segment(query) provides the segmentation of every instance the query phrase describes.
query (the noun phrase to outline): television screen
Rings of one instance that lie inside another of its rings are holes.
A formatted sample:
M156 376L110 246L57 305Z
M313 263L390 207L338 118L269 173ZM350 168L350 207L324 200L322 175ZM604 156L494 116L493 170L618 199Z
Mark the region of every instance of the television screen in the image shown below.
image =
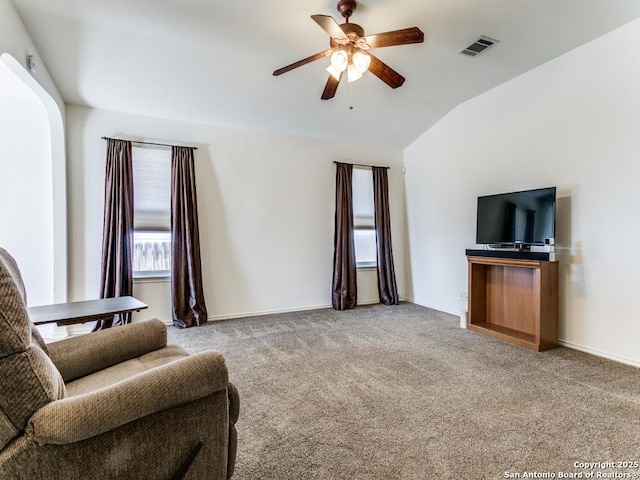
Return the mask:
M476 241L477 244L505 244L544 245L545 239L555 237L555 207L556 187L546 188L478 197Z

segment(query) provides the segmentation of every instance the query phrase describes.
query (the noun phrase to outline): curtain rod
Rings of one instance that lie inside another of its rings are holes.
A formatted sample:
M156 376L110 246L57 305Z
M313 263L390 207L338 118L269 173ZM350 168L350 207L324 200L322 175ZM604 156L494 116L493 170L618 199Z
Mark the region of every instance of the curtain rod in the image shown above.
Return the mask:
M116 139L118 140L122 140L129 141L132 143L150 145L160 146L171 147L179 147L192 148L196 150L199 148L197 147L186 147L181 145L177 145L160 143L149 142L134 140L120 139ZM112 139L114 138L104 137L104 136L100 138L104 140Z
M369 168L373 168L374 166L373 165L357 164L352 164L345 162L341 162L335 161L332 163L337 164L343 164L352 165L358 167ZM386 166L376 166L374 167L383 168L389 169L392 167Z

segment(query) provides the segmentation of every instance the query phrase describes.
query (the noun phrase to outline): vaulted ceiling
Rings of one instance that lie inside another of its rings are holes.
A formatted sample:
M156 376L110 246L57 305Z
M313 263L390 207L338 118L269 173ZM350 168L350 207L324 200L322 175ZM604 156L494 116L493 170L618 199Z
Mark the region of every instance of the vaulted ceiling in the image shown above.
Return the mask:
M361 0L351 19L370 34L417 26L425 33L425 43L376 49L372 53L407 78L403 86L394 91L369 72L360 80L349 84L343 79L334 99L326 101L319 99L327 79L328 59L319 60L275 78L271 72L329 47L328 35L309 17L313 14L331 15L342 24L335 0L284 1L210 0L13 0L47 67L67 103L165 118L339 140L387 145L404 148L457 105L539 65L640 17L640 1L628 0ZM484 34L501 42L475 59L458 53Z

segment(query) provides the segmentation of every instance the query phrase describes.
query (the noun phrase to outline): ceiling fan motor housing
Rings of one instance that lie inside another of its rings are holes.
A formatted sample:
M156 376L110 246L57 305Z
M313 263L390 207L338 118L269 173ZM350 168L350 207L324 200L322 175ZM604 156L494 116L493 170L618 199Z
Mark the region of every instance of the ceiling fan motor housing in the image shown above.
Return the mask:
M349 43L354 46L356 46L359 39L365 36L364 29L360 25L353 23L344 23L339 25L343 32L345 33L349 40L347 44ZM332 37L330 37L330 46L334 48L340 45L347 47L348 45L339 40L338 41Z
M340 14L348 21L348 19L356 9L357 5L356 0L340 0L337 5L337 9Z
M357 37L362 37L365 35L364 30L361 26L353 23L345 23L340 25L341 28L347 36L351 36L349 35L352 34Z

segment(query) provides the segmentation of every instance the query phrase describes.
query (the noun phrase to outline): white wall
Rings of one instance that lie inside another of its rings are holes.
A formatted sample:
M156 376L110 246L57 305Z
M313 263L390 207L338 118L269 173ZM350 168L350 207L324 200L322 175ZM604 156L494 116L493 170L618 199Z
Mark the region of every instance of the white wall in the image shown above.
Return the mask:
M456 313L463 307L458 295L467 289L467 271L464 249L474 246L476 196L553 185L558 187L557 241L561 247L560 310L559 337L563 344L640 366L639 280L640 260L631 247L640 236L640 197L637 192L640 181L640 93L640 21L636 21L575 50L461 105L405 150L406 186L413 297L417 303Z
M405 216L401 150L333 142L308 138L277 135L139 116L73 106L67 106L67 121L69 160L70 250L70 300L95 299L99 290L99 280L105 157L105 143L100 137L107 136L199 146L195 154L205 296L209 317L215 319L271 312L329 306L332 267L335 175L334 160L391 166L389 173L392 224L398 284L402 296L405 284ZM135 294L154 308L137 317L158 316L169 321L166 284L145 283L136 285ZM359 302L377 301L375 271L364 271L359 277Z
M19 261L28 291L29 305L65 301L67 289L66 262L67 258L66 189L63 101L20 18L12 4L7 0L0 0L0 180L2 203L0 244L4 244ZM35 56L38 66L34 73L27 72L25 68L27 54Z
M23 278L28 288L28 298L30 306L54 302L53 237L52 182L52 169L48 119L42 103L25 87L23 93L9 88L11 74L0 62L0 243L19 263Z

